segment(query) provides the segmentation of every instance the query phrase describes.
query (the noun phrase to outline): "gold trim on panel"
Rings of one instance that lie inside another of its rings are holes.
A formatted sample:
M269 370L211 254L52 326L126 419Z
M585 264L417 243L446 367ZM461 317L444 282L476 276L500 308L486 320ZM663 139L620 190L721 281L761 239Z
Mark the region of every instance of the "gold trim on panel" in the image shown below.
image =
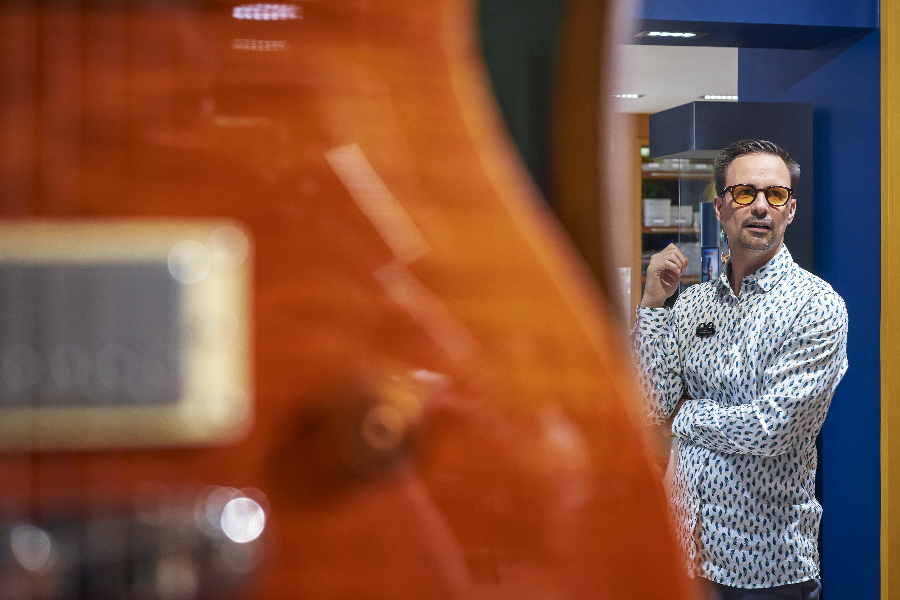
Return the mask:
M881 474L882 505L881 524L881 599L900 597L900 576L900 550L896 547L900 541L900 444L900 412L896 403L900 395L900 371L896 367L896 357L900 355L900 303L896 300L900 295L900 280L898 266L900 259L900 197L894 182L896 159L900 157L900 55L897 37L900 15L894 3L884 1L881 5L881 184L882 188L881 213L882 274L881 301Z

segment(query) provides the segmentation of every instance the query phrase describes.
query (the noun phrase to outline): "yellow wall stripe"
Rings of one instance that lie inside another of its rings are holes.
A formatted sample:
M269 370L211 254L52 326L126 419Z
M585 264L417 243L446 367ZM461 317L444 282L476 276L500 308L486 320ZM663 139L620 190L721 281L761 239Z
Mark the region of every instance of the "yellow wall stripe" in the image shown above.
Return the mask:
M900 30L900 13L895 2L881 2L881 127L882 234L881 341L881 474L882 504L881 537L881 599L900 598L900 471L900 408L897 404L900 392L900 337L897 333L900 326L900 302L891 300L900 297L900 208L900 194L894 181L900 182L900 177L894 177L900 152L900 54L897 37Z

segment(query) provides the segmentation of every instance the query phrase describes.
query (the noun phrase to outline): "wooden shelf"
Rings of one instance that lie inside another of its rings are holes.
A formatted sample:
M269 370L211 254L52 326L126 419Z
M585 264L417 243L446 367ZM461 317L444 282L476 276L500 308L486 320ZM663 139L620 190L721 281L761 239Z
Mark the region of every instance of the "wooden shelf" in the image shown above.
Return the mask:
M642 170L641 174L642 177L658 179L668 179L675 180L680 179L684 180L688 179L693 180L712 180L714 175L710 172L689 172L667 171L650 171Z
M641 229L641 233L648 234L699 234L699 227L689 226L652 227L642 226Z

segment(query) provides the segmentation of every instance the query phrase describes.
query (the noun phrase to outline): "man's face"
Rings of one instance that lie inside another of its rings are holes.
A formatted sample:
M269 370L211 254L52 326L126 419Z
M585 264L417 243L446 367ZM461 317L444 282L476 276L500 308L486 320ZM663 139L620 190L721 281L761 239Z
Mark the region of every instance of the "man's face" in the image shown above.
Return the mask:
M796 206L796 200L792 197L786 205L781 207L773 207L766 200L764 194L758 194L752 203L744 206L736 204L733 200L732 194L728 192L722 197L716 196L714 203L717 217L728 237L731 253L747 250L756 253L764 253L773 249L777 252L783 242L785 229L792 222ZM741 156L733 161L726 172L726 187L741 184L748 184L760 189L775 185L791 187L790 174L782 159L774 155L761 153Z

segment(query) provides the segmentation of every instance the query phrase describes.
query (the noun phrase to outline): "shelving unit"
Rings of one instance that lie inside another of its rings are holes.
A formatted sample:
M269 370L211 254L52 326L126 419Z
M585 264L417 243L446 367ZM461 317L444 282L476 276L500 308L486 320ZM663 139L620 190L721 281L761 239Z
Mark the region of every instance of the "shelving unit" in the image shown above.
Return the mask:
M691 226L690 227L684 226L671 226L665 227L643 226L641 228L641 234L655 234L653 233L666 234L678 233L699 235L699 227Z
M636 221L635 234L636 258L633 272L640 273L640 277L634 277L632 283L632 296L637 304L640 300L646 278L646 268L652 255L666 247L670 243L674 243L682 249L690 260L687 273L682 277L682 288L700 282L699 203L712 200L715 195L711 160L674 159L670 160L651 160L648 155L648 141L646 137L638 137L636 145L635 217ZM691 206L691 220L689 224L663 226L649 226L644 223L644 199L670 199L673 207Z

